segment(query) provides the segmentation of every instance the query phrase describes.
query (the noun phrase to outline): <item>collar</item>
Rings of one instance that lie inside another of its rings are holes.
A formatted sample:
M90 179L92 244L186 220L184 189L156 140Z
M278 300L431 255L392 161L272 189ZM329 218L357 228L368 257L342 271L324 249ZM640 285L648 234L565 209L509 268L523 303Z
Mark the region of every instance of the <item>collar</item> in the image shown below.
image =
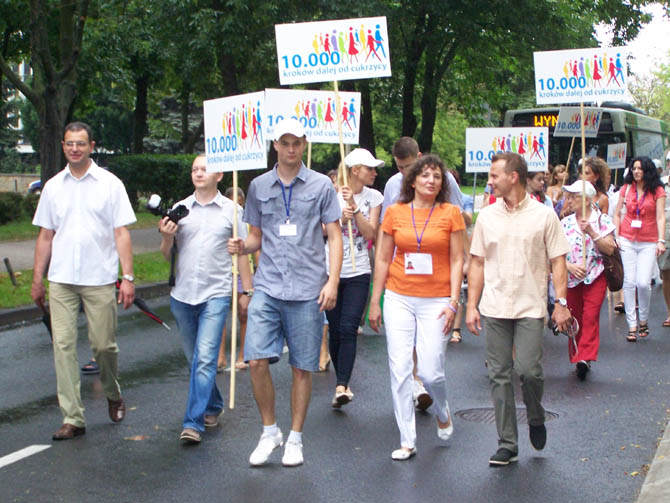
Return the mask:
M84 180L88 175L92 176L96 180L100 180L100 172L101 168L90 158L91 163L88 168L85 174L80 178L78 179L73 175L68 162L65 168L65 174L71 177L76 180Z
M504 198L500 198L502 201L503 206L508 213L512 213L517 212L525 208L528 204L530 200L530 195L526 191L524 198L514 207L509 207Z
M303 183L306 182L310 170L307 169L304 163L301 162L301 166L295 178L302 181ZM272 170L274 181L277 185L282 183L279 178L277 170L278 166L278 163L276 163Z
M211 204L215 204L220 207L223 208L226 198L217 190L216 196L208 203L204 205L197 201L196 196L195 198L195 193L192 194L182 203L186 206L191 210L196 203L200 206L207 206Z

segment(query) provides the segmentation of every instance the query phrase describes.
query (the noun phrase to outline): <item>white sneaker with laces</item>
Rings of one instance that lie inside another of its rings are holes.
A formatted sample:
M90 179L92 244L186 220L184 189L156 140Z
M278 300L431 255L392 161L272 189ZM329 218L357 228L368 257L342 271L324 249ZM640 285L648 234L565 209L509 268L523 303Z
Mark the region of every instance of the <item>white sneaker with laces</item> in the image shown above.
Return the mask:
M290 441L286 442L284 454L282 460L282 465L289 467L298 466L303 464L303 460L302 443L288 440Z
M266 434L262 434L257 446L252 453L249 459L250 466L259 466L263 465L267 462L270 455L275 449L283 444L283 436L281 430L278 429L276 435Z

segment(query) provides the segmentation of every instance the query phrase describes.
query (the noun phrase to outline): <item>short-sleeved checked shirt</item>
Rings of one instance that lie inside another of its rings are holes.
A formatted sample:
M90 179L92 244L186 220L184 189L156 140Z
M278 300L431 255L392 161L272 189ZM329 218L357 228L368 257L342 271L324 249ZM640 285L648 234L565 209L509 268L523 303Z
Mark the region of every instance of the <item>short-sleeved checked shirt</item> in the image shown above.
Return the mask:
M260 261L254 279L254 288L280 300L300 301L316 299L327 280L324 240L321 224L336 222L342 215L336 192L329 178L302 165L292 185L292 190L285 186L283 194L276 164L272 170L254 179L249 188L244 215L244 221L261 229L262 236ZM290 224L296 224L297 236L280 236L280 226L287 221L286 208L290 198L289 213Z

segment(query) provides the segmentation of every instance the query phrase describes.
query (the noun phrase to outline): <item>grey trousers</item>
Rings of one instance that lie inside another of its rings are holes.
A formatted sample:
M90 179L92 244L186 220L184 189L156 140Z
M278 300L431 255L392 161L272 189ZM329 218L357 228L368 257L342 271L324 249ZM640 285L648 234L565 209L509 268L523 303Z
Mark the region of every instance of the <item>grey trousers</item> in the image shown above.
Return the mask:
M542 355L542 339L544 328L544 319L529 318L507 319L483 317L486 334L486 345L489 377L492 390L492 397L495 413L499 447L518 452L518 433L515 401L512 380L513 369L520 376L523 399L526 406L529 424L536 426L545 423L545 414L541 402L543 393L544 377L541 363Z

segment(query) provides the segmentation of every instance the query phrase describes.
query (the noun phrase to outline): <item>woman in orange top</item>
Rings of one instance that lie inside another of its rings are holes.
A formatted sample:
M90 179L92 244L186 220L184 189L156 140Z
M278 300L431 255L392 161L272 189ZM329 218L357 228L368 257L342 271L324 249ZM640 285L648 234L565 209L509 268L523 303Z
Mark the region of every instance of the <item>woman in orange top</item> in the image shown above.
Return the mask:
M447 337L457 311L462 280L463 250L465 224L458 207L447 203L447 183L444 165L439 156L428 154L419 158L404 176L399 202L387 210L382 225L383 234L378 246L369 318L371 327L377 332L381 322L380 298L385 285L384 314L394 410L401 437L401 447L391 453L394 460L404 460L416 454L415 416L412 393L413 350L416 346L418 375L434 401L428 411L436 415L438 438L448 440L454 430L447 400L446 380L444 370Z

